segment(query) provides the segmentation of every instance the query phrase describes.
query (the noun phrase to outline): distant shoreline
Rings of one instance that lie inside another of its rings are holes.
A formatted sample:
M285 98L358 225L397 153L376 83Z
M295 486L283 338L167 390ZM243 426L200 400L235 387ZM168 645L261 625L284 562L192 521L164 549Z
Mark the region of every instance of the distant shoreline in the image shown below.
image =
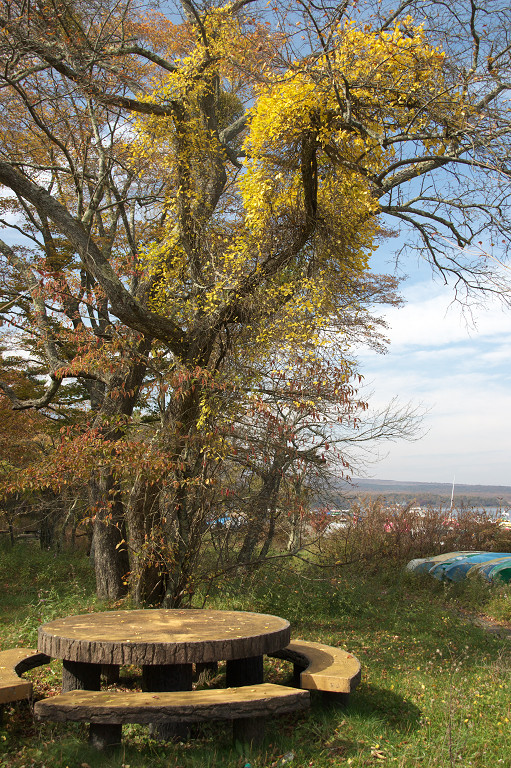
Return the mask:
M367 497L384 496L389 503L407 503L413 501L422 506L430 504L450 504L452 489L452 484L446 483L397 481L376 479L357 479L352 480L353 486L343 486L342 491L344 498L352 500L361 497ZM454 506L505 507L511 506L511 486L455 484L454 493Z

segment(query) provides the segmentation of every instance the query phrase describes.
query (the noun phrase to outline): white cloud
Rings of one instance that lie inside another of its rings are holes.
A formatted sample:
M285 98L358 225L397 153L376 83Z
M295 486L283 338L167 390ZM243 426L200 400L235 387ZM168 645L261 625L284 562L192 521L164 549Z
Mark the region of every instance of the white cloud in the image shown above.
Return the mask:
M405 291L406 306L399 308L391 308L384 314L389 326L388 334L392 341L393 348L439 346L464 341L494 337L505 338L511 343L511 312L507 311L495 300L485 308L477 307L470 312L452 301L452 291L447 287L421 283Z
M411 286L406 290L407 306L387 311L391 344L388 355L381 356L365 351L360 355L361 371L374 394L372 401L376 408L396 395L403 402L421 403L428 411L423 424L428 433L417 442L402 442L387 445L388 456L372 468L371 475L387 479L450 482L455 474L459 483L511 485L511 310L505 313L497 302L476 310L476 326L469 329L458 305L451 306L452 294L448 288L429 282Z

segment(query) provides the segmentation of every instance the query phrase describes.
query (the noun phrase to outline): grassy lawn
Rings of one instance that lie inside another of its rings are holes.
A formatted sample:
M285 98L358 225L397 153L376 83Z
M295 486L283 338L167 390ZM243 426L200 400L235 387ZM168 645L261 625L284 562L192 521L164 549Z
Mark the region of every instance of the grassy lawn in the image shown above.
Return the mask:
M0 732L0 767L5 768L96 768L178 768L201 767L250 768L351 766L355 768L383 765L420 768L451 768L459 765L481 768L511 766L511 655L511 639L479 628L470 620L470 613L490 614L503 620L511 618L511 591L473 582L447 588L427 577L419 578L405 573L398 567L369 571L361 567L326 573L280 561L278 566L268 566L246 579L226 582L207 598L207 607L256 610L289 618L294 636L342 646L355 654L363 665L363 678L348 709L331 708L315 696L309 713L278 718L268 724L267 739L259 752L250 753L240 745L233 746L227 724L215 724L199 729L187 744L162 744L150 738L143 726L124 726L122 749L109 755L94 753L86 744L86 728L77 724L40 726L33 721L29 707L24 703L6 707L4 725ZM85 556L42 552L34 545L24 543L0 552L0 647L35 646L38 625L55 617L111 607L96 601L91 568ZM58 660L31 672L38 698L58 689L61 671ZM267 678L272 681L285 682L291 670L283 661L267 661ZM194 605L201 606L203 597L197 594Z

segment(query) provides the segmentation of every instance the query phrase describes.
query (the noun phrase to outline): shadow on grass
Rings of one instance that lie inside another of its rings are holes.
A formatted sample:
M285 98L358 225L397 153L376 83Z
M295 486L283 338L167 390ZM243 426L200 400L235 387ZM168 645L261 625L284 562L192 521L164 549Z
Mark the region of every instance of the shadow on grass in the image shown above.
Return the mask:
M388 689L380 688L367 684L362 684L351 697L351 701L345 711L348 716L356 716L362 718L372 717L376 716L390 727L408 731L415 730L419 727L420 723L421 712L419 708L408 700ZM333 706L326 702L322 706L329 708Z

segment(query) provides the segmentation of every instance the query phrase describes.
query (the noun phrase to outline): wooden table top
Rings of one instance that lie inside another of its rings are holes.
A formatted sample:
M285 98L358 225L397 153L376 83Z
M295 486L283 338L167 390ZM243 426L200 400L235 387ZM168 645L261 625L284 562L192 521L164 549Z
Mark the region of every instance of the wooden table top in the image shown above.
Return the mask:
M58 619L40 627L38 638L38 650L50 656L71 661L102 664L140 664L145 665L193 663L246 658L276 651L285 647L290 641L290 623L279 617L251 612L192 609L145 609L140 610L91 613Z

